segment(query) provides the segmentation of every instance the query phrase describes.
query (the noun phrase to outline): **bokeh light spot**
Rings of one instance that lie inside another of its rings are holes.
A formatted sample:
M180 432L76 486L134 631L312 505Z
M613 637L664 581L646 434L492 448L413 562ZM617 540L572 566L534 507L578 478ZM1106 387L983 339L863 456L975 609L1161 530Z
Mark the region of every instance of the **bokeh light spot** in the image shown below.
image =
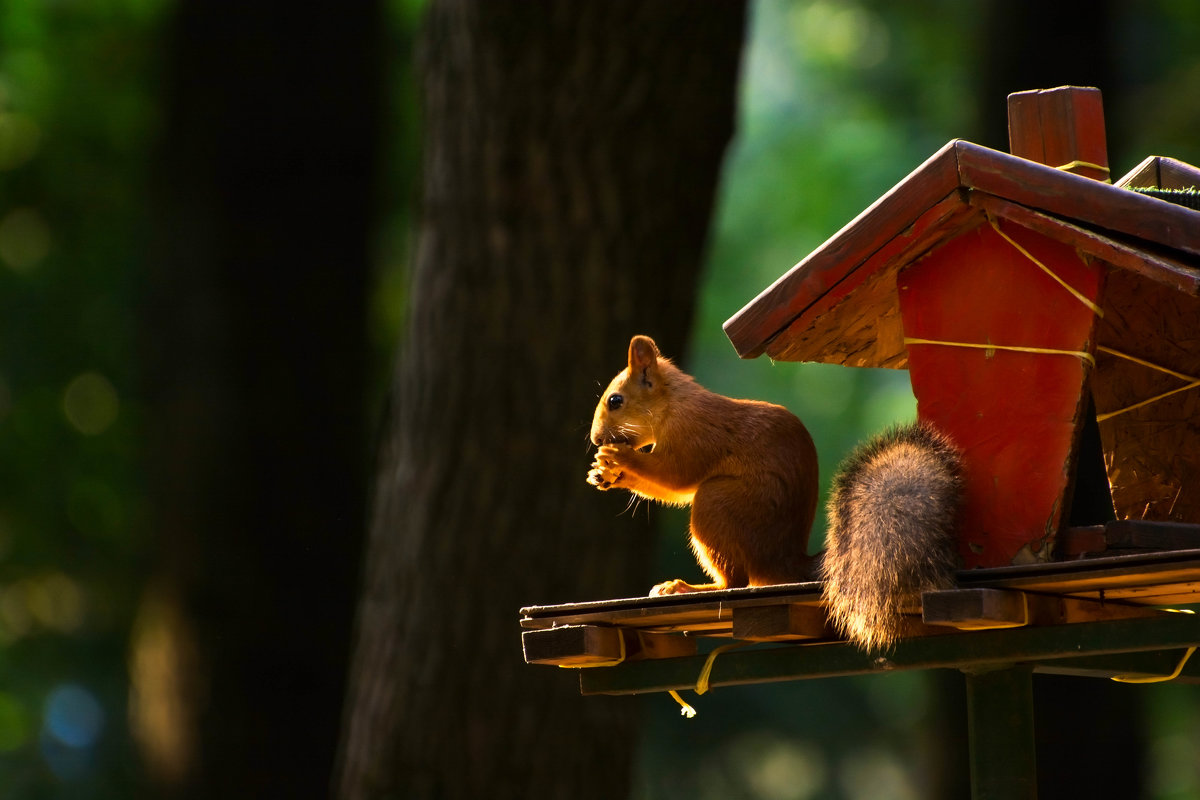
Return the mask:
M103 728L104 716L101 706L92 693L78 684L71 683L58 686L51 692L46 703L44 721L45 731L58 742L72 748L89 748L95 744Z
M0 692L0 752L9 752L19 749L28 741L30 732L30 721L28 712L22 703L13 695Z
M85 608L84 592L77 582L62 573L52 573L38 579L29 581L26 600L30 612L35 620L43 626L65 633L73 633L83 624Z
M0 171L13 169L29 161L37 150L40 138L40 130L36 122L27 115L12 113L0 113Z
M37 266L49 253L51 242L50 228L42 216L34 209L20 208L11 211L0 220L0 260L16 272L28 272Z
M72 380L65 390L63 400L63 410L67 419L77 430L86 435L97 435L108 429L117 418L119 406L117 393L111 382L101 374L94 372L85 372Z

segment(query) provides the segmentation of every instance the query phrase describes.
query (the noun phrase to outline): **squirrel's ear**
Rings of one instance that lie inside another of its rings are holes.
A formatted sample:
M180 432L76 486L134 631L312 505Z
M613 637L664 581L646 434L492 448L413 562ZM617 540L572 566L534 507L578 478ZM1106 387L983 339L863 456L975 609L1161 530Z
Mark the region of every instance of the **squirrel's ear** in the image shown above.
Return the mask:
M657 381L659 352L657 346L651 338L643 335L638 335L633 337L630 343L628 368L630 376L637 376L640 381L646 388L650 388Z
M631 340L629 349L628 364L631 373L638 373L649 367L655 367L660 353L655 343L650 337L642 335L636 335Z

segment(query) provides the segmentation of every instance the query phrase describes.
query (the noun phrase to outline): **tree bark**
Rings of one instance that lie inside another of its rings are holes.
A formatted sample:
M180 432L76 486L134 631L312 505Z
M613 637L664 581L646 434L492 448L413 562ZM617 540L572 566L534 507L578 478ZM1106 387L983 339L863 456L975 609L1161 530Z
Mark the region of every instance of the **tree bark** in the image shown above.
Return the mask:
M356 2L324 15L274 3L215 4L181 2L169 40L163 137L157 177L157 245L147 298L145 340L150 515L157 550L156 577L144 603L131 657L134 727L161 795L169 797L327 797L344 694L366 507L365 367L368 248L376 167L379 8L373 2Z
M523 664L516 611L524 605L645 593L649 587L651 520L642 512L620 516L629 498L598 494L584 483L590 456L587 434L599 389L622 366L630 334L653 334L668 353L680 355L692 313L695 288L724 149L731 135L744 9L740 3L435 0L427 16L423 50L425 146L422 203L409 327L396 370L392 411L378 470L337 789L343 798L620 797L628 794L636 705L631 699L580 698L574 674Z

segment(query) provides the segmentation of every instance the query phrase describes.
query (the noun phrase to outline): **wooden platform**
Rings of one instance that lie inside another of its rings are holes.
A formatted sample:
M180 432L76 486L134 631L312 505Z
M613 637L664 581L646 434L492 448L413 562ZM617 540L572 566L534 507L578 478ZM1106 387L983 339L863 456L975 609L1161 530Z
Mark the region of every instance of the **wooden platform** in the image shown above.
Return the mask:
M583 693L638 693L693 688L713 646L739 642L758 646L722 653L712 666L711 686L926 668L980 669L998 664L1024 664L1036 671L1099 676L1159 676L1172 674L1187 648L1200 644L1200 616L1162 609L1200 602L1200 548L1160 551L1141 551L1140 546L1153 542L1198 540L1200 526L1127 523L1111 523L1108 529L1073 529L1061 537L1068 546L1083 547L1089 541L1109 541L1109 554L1075 560L959 572L957 589L926 594L911 616L906 638L885 654L867 654L840 640L826 625L819 581L663 597L630 598L523 608L519 614L527 662L608 669L581 669ZM1183 668L1179 681L1200 681L1200 661Z

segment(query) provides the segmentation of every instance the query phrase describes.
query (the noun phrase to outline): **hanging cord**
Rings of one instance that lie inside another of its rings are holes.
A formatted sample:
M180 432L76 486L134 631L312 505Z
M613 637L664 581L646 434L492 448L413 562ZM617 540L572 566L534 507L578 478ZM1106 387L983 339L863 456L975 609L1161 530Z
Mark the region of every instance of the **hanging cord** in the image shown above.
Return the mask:
M1097 346L1098 351L1124 359L1145 367L1161 372L1181 380L1188 381L1185 385L1117 410L1097 415L1097 422L1104 421L1116 416L1148 405L1178 393L1200 387L1200 379L1167 368L1105 346Z
M991 343L972 343L941 340L934 340L912 337L903 337L904 344L933 345L988 350L998 350L1038 354L1063 355L1077 357L1093 366L1095 365L1094 357L1086 351L1063 350L1057 349L995 344Z
M1103 172L1106 176L1102 182L1111 184L1110 170L1109 167L1092 162L1080 160L1074 160L1066 164L1055 167L1056 170L1063 171L1069 171L1081 167Z
M1134 677L1126 675L1113 676L1112 681L1134 684L1146 684L1172 681L1179 676L1190 658L1197 648L1196 646L1190 646L1186 651L1174 670L1170 675L1164 676L1142 677ZM1175 613L1194 614L1194 611L1187 609L1162 609L1166 611Z
M739 641L714 648L708 655L702 668L695 686L695 690L698 695L703 695L709 690L711 673L716 659L722 653L750 644L750 642ZM618 629L619 653L617 657L612 659L583 664L564 664L558 666L569 669L601 668L616 666L624 662L627 655L624 631ZM681 714L690 719L696 716L696 709L686 702L676 690L668 690L668 694L681 706Z
M1029 260L1086 306L1098 317L1103 317L1103 310L1095 303L1065 281L1013 239L1001 230L997 221L990 214L986 217L993 230Z
M712 670L716 659L722 653L748 645L750 642L739 641L714 648L708 655L700 673L695 688L697 695L704 695L710 688L709 684ZM678 702L681 707L681 714L690 719L696 715L696 710L689 704L674 690L669 690L669 695Z

